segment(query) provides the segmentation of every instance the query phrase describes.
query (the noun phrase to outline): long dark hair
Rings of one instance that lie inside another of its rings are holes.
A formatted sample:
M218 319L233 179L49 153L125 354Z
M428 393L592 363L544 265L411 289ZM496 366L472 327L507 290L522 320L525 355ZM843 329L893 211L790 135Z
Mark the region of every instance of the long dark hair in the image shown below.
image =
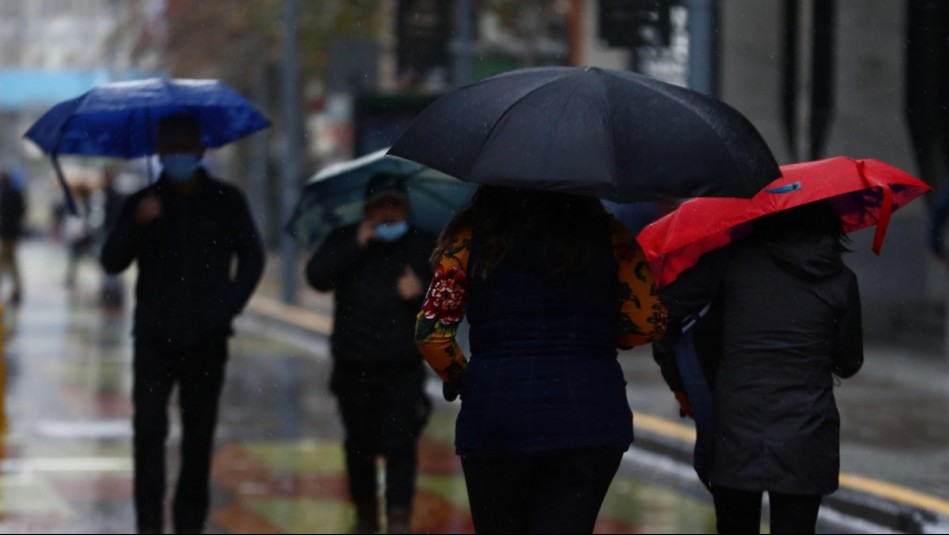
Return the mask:
M848 251L847 245L850 241L844 230L843 222L828 201L820 201L802 205L789 210L778 212L761 218L755 222L752 238L762 242L773 243L785 241L796 236L827 236L833 238L837 243L841 251Z
M485 277L502 262L520 233L527 229L540 230L547 236L546 261L551 272L574 272L587 268L592 257L595 240L590 240L590 231L597 228L608 216L601 202L597 199L570 194L497 186L480 186L470 201L444 228L432 257L432 263L436 266L444 253L450 248L460 231L467 226L476 227L483 250L483 263L478 266L481 276Z

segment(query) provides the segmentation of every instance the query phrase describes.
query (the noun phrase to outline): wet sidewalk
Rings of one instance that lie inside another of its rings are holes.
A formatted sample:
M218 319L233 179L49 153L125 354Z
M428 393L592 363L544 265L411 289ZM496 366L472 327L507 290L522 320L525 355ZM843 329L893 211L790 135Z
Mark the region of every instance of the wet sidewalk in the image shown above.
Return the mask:
M135 525L131 500L130 307L121 313L107 313L97 306L98 272L93 263L82 267L76 292L63 289L64 253L51 243L26 242L21 260L27 285L22 309L7 314L8 346L3 363L4 389L0 414L0 532L128 533ZM229 533L345 532L354 517L347 501L338 418L326 386L330 365L326 337L330 300L308 291L304 308L287 308L273 298L280 286L269 276L248 312L238 322L222 402L213 477L214 496L209 532ZM945 432L949 371L943 360L872 347L863 373L837 390L844 424L843 466L845 488L837 494L855 498L822 511L821 527L826 531L873 532L887 527L911 530L940 524L921 522L914 512L937 511L949 502L949 447ZM658 532L713 533L714 519L708 494L698 485L687 464L690 428L677 418L675 403L663 385L647 351L637 351L623 357L636 418L637 443L625 461L607 497L596 531L603 533ZM414 528L418 532L471 532L466 493L452 445L455 404L439 403L421 443L421 462ZM179 429L174 424L169 445L170 472L174 474Z
M27 287L22 308L7 313L8 345L4 359L0 455L0 532L35 533L126 533L133 530L131 443L131 307L117 314L104 311L96 304L100 273L92 262L81 267L75 291L64 289L65 254L56 244L29 240L23 244L21 262ZM344 533L352 526L353 512L346 498L340 429L333 400L326 387L330 364L326 337L302 327L325 320L297 309L288 310L267 302L268 284L264 284L260 301L238 321L222 400L213 475L213 499L209 531L221 533ZM710 532L714 516L706 497L685 492L658 479L642 478L634 468L624 466L607 498L597 529L599 533L662 532ZM465 487L452 444L456 405L439 402L421 443L420 470L413 527L416 532L472 532ZM174 482L180 431L174 410L169 450L169 481Z

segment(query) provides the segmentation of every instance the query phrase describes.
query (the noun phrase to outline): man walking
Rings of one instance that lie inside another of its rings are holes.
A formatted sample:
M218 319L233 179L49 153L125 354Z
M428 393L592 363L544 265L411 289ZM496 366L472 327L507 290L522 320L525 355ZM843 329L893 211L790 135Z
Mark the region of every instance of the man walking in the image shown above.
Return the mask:
M107 273L120 273L136 260L138 269L134 331L134 490L139 532L162 532L165 487L165 442L168 430L168 404L173 387L177 384L182 426L181 465L173 506L175 532L202 532L206 520L210 497L210 469L219 398L224 378L232 319L242 310L263 274L264 253L245 199L237 189L211 177L200 164L204 152L199 121L191 116L172 116L159 121L155 144L164 169L157 182L128 198L101 251L101 262ZM238 260L232 277L232 261Z
M428 259L434 246L434 238L408 226L409 203L402 177L380 174L370 180L365 196L364 217L361 223L334 231L309 262L306 273L309 283L319 291L335 291L335 318L332 346L334 365L330 388L336 396L345 431L345 452L351 495L357 510L357 522L353 533L373 533L379 530L376 481L376 458L381 455L386 461L386 514L389 533L408 533L416 478L418 439L430 410L430 401L424 393L425 372L414 339L414 321L432 274Z

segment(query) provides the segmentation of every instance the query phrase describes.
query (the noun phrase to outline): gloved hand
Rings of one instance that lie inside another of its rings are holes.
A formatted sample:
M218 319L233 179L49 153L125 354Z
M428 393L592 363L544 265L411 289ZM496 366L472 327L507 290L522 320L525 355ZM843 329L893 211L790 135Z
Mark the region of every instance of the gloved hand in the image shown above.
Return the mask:
M460 389L460 379L450 382L443 382L443 397L446 401L451 402L459 397Z
M675 391L675 397L679 404L680 408L680 417L688 417L694 419L694 416L686 393L682 391Z

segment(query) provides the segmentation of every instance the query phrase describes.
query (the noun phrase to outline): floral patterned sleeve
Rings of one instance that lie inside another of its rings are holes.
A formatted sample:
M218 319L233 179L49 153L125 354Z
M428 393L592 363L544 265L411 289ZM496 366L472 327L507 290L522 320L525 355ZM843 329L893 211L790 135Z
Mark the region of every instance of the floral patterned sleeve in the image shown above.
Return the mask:
M459 233L451 247L445 252L440 260L425 298L423 308L417 316L416 331L416 342L422 355L435 372L446 382L453 382L460 376L467 364L467 360L455 338L458 326L465 314L466 305L467 273L471 228L466 228Z
M612 239L614 255L618 265L618 277L620 284L620 332L618 347L625 349L659 340L665 333L667 322L667 311L659 299L658 290L643 252L633 236L623 225L614 219L612 223Z

